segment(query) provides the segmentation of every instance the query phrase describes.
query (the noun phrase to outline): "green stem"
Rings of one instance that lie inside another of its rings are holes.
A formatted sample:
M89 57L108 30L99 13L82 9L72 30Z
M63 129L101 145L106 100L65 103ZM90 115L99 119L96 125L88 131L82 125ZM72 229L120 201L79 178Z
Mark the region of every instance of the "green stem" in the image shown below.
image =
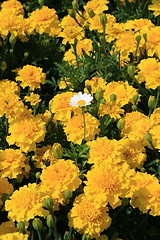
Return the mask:
M54 211L50 211L51 217L52 215L53 222L53 226L54 230L55 240L58 240L58 233L56 225L55 216L54 215Z
M43 240L41 234L41 232L39 231L37 231L39 240Z
M83 121L84 125L84 141L86 137L86 128L85 115L84 111L82 110Z

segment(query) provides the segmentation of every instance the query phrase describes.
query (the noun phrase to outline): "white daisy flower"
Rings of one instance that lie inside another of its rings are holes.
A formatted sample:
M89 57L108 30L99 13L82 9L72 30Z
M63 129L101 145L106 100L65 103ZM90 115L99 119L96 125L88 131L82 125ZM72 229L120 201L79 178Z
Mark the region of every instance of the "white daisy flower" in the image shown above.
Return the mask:
M91 94L87 94L85 93L83 94L82 92L78 92L78 94L72 95L74 96L70 98L70 103L68 103L74 107L81 107L85 106L90 105L92 100L93 100L93 96L92 98Z

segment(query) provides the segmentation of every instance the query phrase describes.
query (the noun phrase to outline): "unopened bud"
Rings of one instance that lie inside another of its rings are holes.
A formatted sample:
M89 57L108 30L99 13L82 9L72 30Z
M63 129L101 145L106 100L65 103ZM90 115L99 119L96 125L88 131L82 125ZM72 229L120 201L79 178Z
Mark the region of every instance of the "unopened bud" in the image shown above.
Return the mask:
M89 17L92 18L96 15L95 14L92 9L89 9L88 12Z
M42 222L39 218L35 218L35 220L34 218L32 224L34 229L37 231L41 231L43 227L43 223Z
M76 17L76 13L74 9L68 9L68 13L71 17L75 19Z
M121 132L124 127L125 125L125 120L123 119L119 119L117 123L117 127Z
M152 136L148 131L145 135L146 140L152 145Z
M104 14L100 15L100 21L104 29L106 27L107 19L106 14L102 13Z
M102 90L98 91L97 90L95 94L95 98L97 101L101 101L103 99L103 95L104 91Z
M116 95L115 94L111 94L110 96L110 100L111 102L115 102L116 100Z
M72 193L70 190L66 190L64 193L65 198L67 199L71 198L73 194Z
M56 159L61 159L63 156L63 149L60 143L54 143L53 147L52 145L52 150L53 154Z
M154 96L150 95L148 101L148 107L152 109L154 109L156 104L156 100Z
M39 172L37 172L36 175L35 175L37 180L39 180L41 173Z
M44 0L38 0L39 5L42 7L44 4Z
M0 65L2 71L4 72L6 70L7 66L6 62L4 61L2 61Z
M72 6L73 10L76 10L74 11L78 12L79 8L78 2L75 0L72 2Z
M137 45L139 45L139 44L141 40L141 36L139 35L136 36Z
M26 233L25 229L25 225L23 221L19 221L17 224L17 227L20 232L24 234Z
M16 38L11 36L10 35L9 41L12 47L13 50L15 43L16 45Z
M139 96L138 95L134 95L132 98L132 100L134 101L134 105L135 103L136 105L139 98Z
M53 228L54 224L53 219L50 213L46 218L46 223L49 228Z
M27 52L24 53L24 58L27 59L29 55L29 53Z
M48 209L49 210L53 210L54 203L53 199L49 198L48 198L46 199L45 199L43 203L44 203L44 207Z
M133 104L132 107L132 111L136 111L137 109L137 105Z
M127 71L130 76L133 77L135 72L135 68L134 65L129 64L127 67Z

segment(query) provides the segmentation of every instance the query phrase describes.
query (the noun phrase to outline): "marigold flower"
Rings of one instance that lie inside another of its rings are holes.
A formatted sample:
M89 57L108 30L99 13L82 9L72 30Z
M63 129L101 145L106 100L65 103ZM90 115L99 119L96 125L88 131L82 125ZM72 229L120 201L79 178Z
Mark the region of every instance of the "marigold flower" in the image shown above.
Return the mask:
M107 4L109 3L108 0L91 0L89 1L88 1L86 5L84 7L85 11L88 12L91 10L96 14L100 14L104 11L108 10L108 8Z
M160 4L159 0L152 0L150 5L148 6L148 10L153 11L153 13L156 17L160 15Z
M111 117L109 118L113 118L117 119L122 117L121 116L119 116L124 114L124 110L120 107L122 107L121 104L116 102L115 100L114 102L108 101L104 102L106 103L102 103L100 104L98 114L101 116L105 115L109 115Z
M9 233L13 233L18 231L17 227L15 227L15 223L11 221L5 221L7 222L2 222L0 226L0 238L2 234L3 235Z
M69 104L74 107L81 107L85 106L90 105L92 100L93 100L93 96L92 98L91 94L88 94L84 93L84 94L81 92L76 93L78 94L72 95L74 96L70 98L70 102Z
M146 88L150 88L155 89L159 86L160 86L160 62L154 58L147 58L147 59L140 60L142 61L138 64L139 71L137 76L136 77L139 83L144 82L145 82L145 84Z
M35 93L31 92L30 96L25 96L24 98L26 102L30 102L31 105L34 106L38 104L41 100L39 95L37 94L33 94Z
M0 207L1 207L3 203L2 198L3 193L6 193L10 195L13 191L14 190L12 184L9 183L7 178L0 177Z
M147 55L152 57L155 53L159 58L160 56L160 33L159 29L160 31L160 26L155 26L153 27L147 31L147 38L146 45Z
M8 80L9 79L2 79L0 82L0 91L1 93L10 94L14 94L19 95L20 92L20 88L16 82Z
M18 175L23 173L24 172L29 172L30 168L27 162L26 156L18 149L6 149L4 150L0 150L0 176L5 177L12 178L16 178Z
M126 165L118 166L111 164L103 163L105 164L97 165L89 171L88 171L86 175L87 181L83 182L87 185L84 188L84 192L88 198L93 199L102 206L106 206L108 203L114 208L121 205L121 201L120 198L125 198L130 188L129 186L130 182L130 181L127 177L127 173L130 170L127 164L127 168L126 170Z
M27 221L34 218L36 216L46 216L48 213L48 211L43 208L43 201L46 197L46 194L42 192L40 186L35 183L31 184L25 185L24 186L19 188L19 190L14 191L12 195L9 200L6 200L5 205L5 210L8 211L8 217L12 219L14 221L16 220L17 222L22 221Z
M98 139L88 142L87 143L87 144L90 148L88 158L88 163L93 164L100 165L103 163L101 162L112 163L119 163L123 161L122 149L124 148L117 140L113 139L112 140L107 138L108 137L102 137L100 138L96 138Z
M78 167L72 162L74 161L61 159L55 163L43 169L42 173L40 177L42 182L42 187L47 194L52 198L55 200L57 199L57 200L60 204L64 204L62 203L65 202L65 191L69 190L69 191L73 192L74 191L78 188L81 183L81 181L79 177L80 173Z
M4 1L1 5L1 11L8 9L12 10L10 9L14 10L17 15L21 14L22 16L24 13L23 6L20 1L14 0L7 0L9 1Z
M97 92L98 91L105 90L106 84L105 80L101 77L100 76L96 76L90 79L91 80L86 80L85 83L86 89L85 87L85 92L89 93L88 92L87 88L91 88L91 92L92 94Z
M19 147L20 147L23 152L34 151L36 148L36 143L44 140L45 134L46 133L45 122L40 119L40 118L31 116L33 117L18 118L16 119L10 124L9 129L9 136L7 136L7 140L10 145L15 144Z
M109 227L111 223L111 219L107 213L108 209L107 207L103 207L100 205L95 204L94 202L89 199L83 194L82 194L77 197L76 198L73 204L73 208L71 210L68 215L69 221L69 227L72 227L81 234L85 234L89 236L91 239L99 237L101 232L102 232Z
M28 240L28 237L30 237L26 234L24 234L17 232L13 233L11 233L5 234L0 236L0 240Z
M81 144L83 139L84 139L84 127L85 129L85 140L88 141L92 140L96 137L94 136L100 132L100 129L98 128L100 124L98 120L99 119L97 119L87 112L87 113L81 114L76 114L68 121L64 123L64 132L66 133L68 142L69 141L71 141L77 144ZM84 122L84 117L85 119L85 125Z
M83 28L79 26L67 26L67 27L63 29L63 31L59 34L59 38L60 37L64 38L62 42L64 44L68 43L67 42L71 44L74 44L75 40L75 39L80 40L85 37L84 33Z
M30 90L34 90L36 88L40 88L40 84L44 84L45 82L46 74L42 72L42 68L30 65L24 65L22 69L18 71L18 76L16 77L16 81L20 81L21 83L22 88L29 87L30 87Z
M80 108L74 107L69 104L71 96L72 98L75 93L76 95L76 92L64 92L60 94L57 94L54 98L50 100L49 104L50 108L50 111L53 113L55 113L54 117L56 120L60 120L60 121L64 122L71 119L72 112L81 112L82 110Z

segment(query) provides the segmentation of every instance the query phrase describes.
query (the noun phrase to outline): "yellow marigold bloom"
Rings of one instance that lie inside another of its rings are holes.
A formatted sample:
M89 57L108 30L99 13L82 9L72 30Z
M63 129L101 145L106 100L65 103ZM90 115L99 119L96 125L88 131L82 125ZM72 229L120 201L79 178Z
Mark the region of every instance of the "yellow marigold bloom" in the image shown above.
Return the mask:
M28 236L29 237L27 234L23 234L18 232L14 233L10 233L6 234L0 236L0 240L28 240Z
M30 168L27 162L26 156L18 149L6 149L4 150L0 150L0 176L5 177L11 178L15 178L20 174L22 174L25 170L25 172L29 172Z
M148 10L153 11L153 13L156 17L160 15L160 4L159 0L152 0L150 5L148 6Z
M154 122L154 125L159 125L160 123L160 108L156 108L152 114L151 113L150 120Z
M36 148L36 143L37 143L44 140L45 134L46 133L45 122L40 119L40 118L31 116L33 117L27 118L20 118L16 119L10 124L9 129L9 136L7 136L7 141L10 145L15 144L19 147L20 147L23 152L34 151Z
M135 169L136 168L141 168L143 165L146 159L145 149L140 143L139 145L139 141L133 140L126 138L122 139L118 142L120 143L124 146L126 147L122 149L123 159L128 163L130 167Z
M69 227L72 227L81 234L85 234L91 238L91 239L99 237L101 232L102 232L109 227L111 223L111 219L107 213L108 209L107 207L103 207L100 205L95 204L94 202L89 199L83 194L82 194L75 198L74 204L73 202L73 207L70 211L68 215L69 221Z
M8 217L15 221L19 222L20 221L27 221L34 218L36 216L46 216L49 212L43 208L43 201L46 197L46 194L42 192L40 186L35 183L32 184L24 185L25 186L19 188L19 190L15 190L9 200L6 200L5 205L5 210L8 211Z
M116 96L116 101L118 105L118 103L122 106L129 103L129 102L133 103L132 97L135 95L139 95L138 94L137 90L128 84L128 82L124 82L120 81L114 82L115 81L108 83L105 88L104 97L104 98L107 102L110 101L110 96L111 94L115 94Z
M54 118L63 122L67 121L71 119L72 112L81 112L81 109L76 107L72 107L69 103L70 102L70 98L73 97L74 94L76 94L76 92L62 92L64 93L57 94L54 98L50 100L49 105L50 111L53 113L55 113Z
M24 108L24 104L23 103L17 95L13 93L14 94L10 93L5 93L1 92L0 99L1 104L0 105L0 117L1 117L5 114L6 117L10 119L13 119L18 115L23 112Z
M141 33L147 33L147 32L150 28L154 26L154 24L150 21L152 20L141 18L140 19L128 20L125 24L125 29L131 30L135 32L139 31Z
M91 88L91 92L92 94L97 92L98 91L105 90L106 84L105 80L101 77L99 76L94 76L96 77L92 77L90 80L86 80L85 83L85 88L86 86L85 92L89 93L88 92L87 88Z
M78 42L76 46L76 52L80 58L81 57L83 56L83 51L88 55L91 53L89 52L93 50L92 44L92 40L90 39L83 39L79 41ZM64 58L64 61L68 61L72 64L75 64L76 62L76 55L75 57L73 46L71 46L71 48L67 51L65 52L64 56L63 60Z
M84 116L81 114L76 114L68 121L64 123L64 132L66 133L68 142L69 141L71 141L77 144L81 144L83 139L84 139L84 130L85 132L85 140L88 141L92 140L96 137L94 136L100 132L100 129L98 128L100 124L98 120L90 114L87 112L88 113L84 113ZM84 119L85 117L85 126L84 123ZM85 131L84 129L85 127Z
M25 96L24 98L26 102L30 102L31 105L34 106L38 104L41 100L39 95L38 94L34 94L32 91L30 94L30 96Z
M47 145L49 146L44 146L41 148L36 148L35 153L35 154L32 158L33 162L34 160L34 165L38 168L46 168L45 162L50 163L51 166L53 164L58 160L53 156L52 147L51 145Z
M155 148L159 149L160 151L160 134L159 136L160 130L160 124L156 126L152 126L154 127L148 132L152 135L152 142Z
M110 2L107 0L91 0L87 2L87 3L84 7L85 11L88 12L92 10L95 14L100 14L104 11L108 10L108 6L106 5Z
M142 113L137 111L133 111L135 112L130 112L125 114L125 119L124 117L125 123L125 125L123 129L122 130L121 134L122 138L124 136L129 136L127 135L131 132L134 132L135 128L134 124L140 120L143 119L148 119L148 117Z
M118 163L122 162L123 157L122 152L123 146L117 140L113 139L114 140L109 139L106 137L102 137L100 138L96 138L98 139L88 142L87 143L87 144L90 148L88 158L88 163L97 165L101 165L103 162L110 163Z
M130 182L128 178L127 177L127 171L129 171L129 167L126 172L126 167L125 165L120 168L120 166L111 164L103 163L104 164L97 165L89 171L88 171L86 175L87 181L83 182L87 185L84 187L84 191L85 195L102 206L106 206L108 203L114 208L121 205L121 201L120 198L124 198L128 192L130 188L129 186Z
M152 28L148 30L147 35L146 49L147 51L148 56L152 56L151 57L155 54L159 57L160 57L160 26L156 26L152 27Z
M18 71L18 76L16 77L16 81L20 81L21 87L23 88L28 87L31 89L29 90L34 90L36 88L40 88L40 84L44 84L45 82L46 74L42 72L42 68L31 65L24 65L22 69Z
M85 37L84 33L83 28L79 26L67 26L67 27L63 29L63 30L59 35L59 37L62 37L63 39L62 43L65 44L68 42L68 43L73 44L74 44L75 40L75 39L80 40Z
M106 115L106 114L110 116L110 118L114 118L117 119L122 117L120 115L124 114L124 110L120 107L122 107L121 104L116 102L117 101L111 102L112 101L107 101L103 104L102 102L100 105L99 110L98 112L100 116Z
M0 21L1 23L0 28L0 32L3 38L5 39L10 32L12 38L16 38L18 36L19 38L19 31L20 33L22 28L23 22L25 20L21 14L17 15L15 11L15 10L8 8L5 9L0 11Z
M10 195L13 191L14 190L12 184L9 183L7 178L0 177L0 208L2 206L3 202L2 201L2 197L3 193L6 193Z
M137 172L137 173L133 179L131 181L131 187L133 194L131 197L131 203L133 207L137 207L144 213L146 213L150 208L151 210L150 214L154 216L160 214L160 206L159 202L160 188L159 182L157 178L153 175L149 175L151 174Z
M1 5L1 11L8 9L12 10L10 9L14 10L17 15L21 14L22 16L24 13L23 6L20 1L14 0L7 0L9 1L4 1Z
M3 93L10 94L14 94L19 95L20 93L20 88L16 82L8 80L9 79L2 79L0 82L0 92Z
M15 223L11 221L6 221L8 222L2 222L0 226L0 238L2 234L3 235L9 233L13 233L18 231L17 227L15 227Z
M125 33L125 24L123 23L113 23L113 25L109 24L106 29L106 34L107 32L106 38L105 38L107 42L110 42L118 38L120 34Z
M139 83L144 82L145 82L145 84L146 88L150 88L155 89L159 86L160 86L160 63L157 59L153 58L147 58L147 59L140 60L142 61L138 64L139 71L137 76L136 77Z
M46 33L50 35L50 36L54 36L59 34L60 30L59 24L58 17L54 8L50 9L46 6L44 6L40 9L37 9L31 13L30 18L29 16L31 27L31 28L36 30L39 34Z
M61 26L63 30L64 29L69 26L77 27L81 25L82 27L84 24L84 20L77 12L75 16L76 20L72 17L70 15L64 16L61 22Z
M80 173L78 167L72 162L74 161L61 159L55 163L43 169L42 173L40 177L42 182L42 189L49 195L54 199L58 201L62 205L64 201L65 203L65 192L69 190L71 192L75 191L78 188L81 183L81 181L79 177Z

